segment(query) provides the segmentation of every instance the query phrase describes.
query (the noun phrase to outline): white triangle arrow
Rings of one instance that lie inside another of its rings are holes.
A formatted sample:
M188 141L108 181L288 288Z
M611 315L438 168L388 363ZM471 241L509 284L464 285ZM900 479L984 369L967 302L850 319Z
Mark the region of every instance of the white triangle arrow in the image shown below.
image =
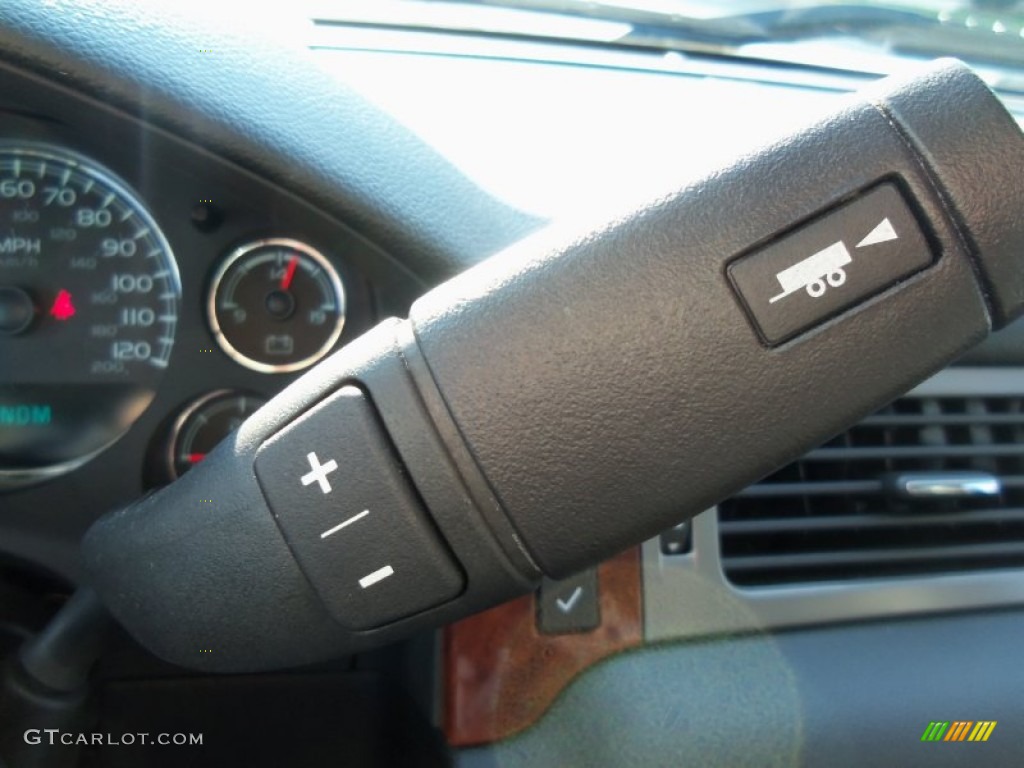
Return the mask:
M898 236L888 218L885 218L863 239L855 246L859 248L893 240L898 239Z

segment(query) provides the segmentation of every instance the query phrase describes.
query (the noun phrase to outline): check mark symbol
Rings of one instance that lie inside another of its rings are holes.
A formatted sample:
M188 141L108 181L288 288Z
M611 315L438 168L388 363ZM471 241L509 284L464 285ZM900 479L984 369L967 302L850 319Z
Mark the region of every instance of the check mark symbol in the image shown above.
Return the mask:
M556 599L556 604L563 613L569 613L579 600L583 593L583 586L577 586L576 588L568 598L564 600L560 598Z

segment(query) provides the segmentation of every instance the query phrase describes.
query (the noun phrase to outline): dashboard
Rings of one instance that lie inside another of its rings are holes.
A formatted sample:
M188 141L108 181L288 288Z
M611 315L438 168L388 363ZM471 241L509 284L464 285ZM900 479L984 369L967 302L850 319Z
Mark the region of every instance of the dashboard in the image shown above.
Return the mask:
M36 3L18 0L0 26L0 498L0 577L57 592L77 581L77 543L92 521L187 472L234 426L313 364L389 316L401 316L426 289L543 229L606 216L635 199L656 196L818 114L879 73L621 51L530 41L485 49L486 41L317 24L298 54L264 28L218 26L204 15L133 9L133 2L84 3L60 23ZM871 571L878 546L851 547L841 562L869 563L848 579L813 570L826 554L786 540L766 506L756 532L736 513L793 480L784 471L737 498L610 561L566 591L558 584L371 660L345 660L327 672L387 669L468 766L567 765L675 764L682 736L693 764L914 764L930 706L999 718L1005 740L988 755L1006 759L1024 734L1017 643L1024 626L1024 540L1017 491L1003 495L980 530L966 507L901 526L908 560ZM1024 325L1017 322L879 416L905 419L880 438L863 431L825 448L888 447L898 433L900 458L931 468L920 448L938 435L959 453L940 468L983 469L1010 486L1019 478L1017 433L935 431L947 416L1015 424L1024 401ZM544 599L568 603L577 586L594 591L602 621L593 631L544 632L537 626ZM181 678L135 649L112 664L114 679ZM862 531L841 529L861 507L839 521L805 503L805 492L787 485L789 507L858 543ZM998 557L949 554L935 532L956 527ZM1020 120L1024 99L1009 88L1001 94ZM209 680L198 680L199 698L219 702ZM873 483L878 473L869 466L856 479Z

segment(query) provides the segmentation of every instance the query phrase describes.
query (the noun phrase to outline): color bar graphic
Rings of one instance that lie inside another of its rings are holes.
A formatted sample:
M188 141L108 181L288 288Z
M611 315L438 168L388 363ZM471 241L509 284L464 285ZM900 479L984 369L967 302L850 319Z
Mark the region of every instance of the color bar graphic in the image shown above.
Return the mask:
M936 741L955 742L972 741L977 742L988 741L998 721L930 721L921 737L920 741Z

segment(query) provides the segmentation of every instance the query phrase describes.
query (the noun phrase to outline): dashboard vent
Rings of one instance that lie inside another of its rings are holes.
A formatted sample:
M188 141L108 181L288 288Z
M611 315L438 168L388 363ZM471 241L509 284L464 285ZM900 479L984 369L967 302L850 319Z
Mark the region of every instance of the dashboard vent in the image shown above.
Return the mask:
M920 575L956 571L1024 566L1024 397L914 398L902 398L843 434L720 505L718 515L723 569L729 581L747 586ZM924 495L905 492L914 484L926 486Z

